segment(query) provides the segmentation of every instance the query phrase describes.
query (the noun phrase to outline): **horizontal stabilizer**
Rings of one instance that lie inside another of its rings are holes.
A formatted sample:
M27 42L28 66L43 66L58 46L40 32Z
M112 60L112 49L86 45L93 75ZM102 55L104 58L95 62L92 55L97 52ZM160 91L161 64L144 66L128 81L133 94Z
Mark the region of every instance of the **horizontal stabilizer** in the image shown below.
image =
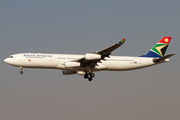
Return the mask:
M176 54L174 53L175 54L170 54L160 58L155 58L154 57L153 62L156 63L163 61L168 58Z

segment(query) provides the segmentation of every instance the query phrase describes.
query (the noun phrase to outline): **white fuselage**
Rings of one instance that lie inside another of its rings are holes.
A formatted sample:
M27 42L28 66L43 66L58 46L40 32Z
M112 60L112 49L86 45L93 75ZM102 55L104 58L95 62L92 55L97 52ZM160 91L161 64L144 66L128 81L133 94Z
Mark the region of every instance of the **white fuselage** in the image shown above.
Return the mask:
M87 65L86 67L77 66L79 67L69 67L65 65L66 62L70 62L84 57L84 55L80 55L64 54L51 54L33 53L22 53L20 54L16 54L12 55L4 60L7 63L14 66L26 68L39 68L58 69L64 70L79 71L84 71L87 69ZM111 56L108 58L106 58L97 63L94 68L89 68L93 71L100 71L104 70L111 71L123 71L137 69L146 67L151 66L156 64L151 60L154 58L142 57L137 57L119 56Z

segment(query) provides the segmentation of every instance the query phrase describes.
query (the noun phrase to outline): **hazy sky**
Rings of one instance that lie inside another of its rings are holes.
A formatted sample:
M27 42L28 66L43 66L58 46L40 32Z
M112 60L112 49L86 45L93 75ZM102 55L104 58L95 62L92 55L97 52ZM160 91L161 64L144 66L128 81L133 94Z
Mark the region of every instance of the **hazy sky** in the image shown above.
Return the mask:
M0 72L0 119L3 120L178 120L180 117L180 66L179 62L180 58L179 54L180 36L180 1L160 0L89 0L0 0L0 7ZM24 75L19 75L19 68L4 63L4 59L12 54L26 52L52 53L81 54L97 51L114 44L124 37L127 39L124 45L114 51L113 55L139 56L145 53L155 44L164 36L172 36L172 40L166 53L177 53L171 58L170 62L151 67L138 70L122 72L97 72L95 77L91 83L82 76L75 75L69 76L63 76L61 70L24 69Z

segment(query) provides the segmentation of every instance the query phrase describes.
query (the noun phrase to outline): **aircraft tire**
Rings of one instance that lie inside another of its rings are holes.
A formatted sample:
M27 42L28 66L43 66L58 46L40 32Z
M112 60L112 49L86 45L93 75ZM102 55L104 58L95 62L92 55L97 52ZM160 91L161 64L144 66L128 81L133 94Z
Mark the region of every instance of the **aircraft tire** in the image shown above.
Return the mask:
M20 71L20 74L23 74L23 71Z
M92 77L89 77L88 80L91 81L92 81Z
M84 78L87 79L88 77L87 73L86 75L85 73Z

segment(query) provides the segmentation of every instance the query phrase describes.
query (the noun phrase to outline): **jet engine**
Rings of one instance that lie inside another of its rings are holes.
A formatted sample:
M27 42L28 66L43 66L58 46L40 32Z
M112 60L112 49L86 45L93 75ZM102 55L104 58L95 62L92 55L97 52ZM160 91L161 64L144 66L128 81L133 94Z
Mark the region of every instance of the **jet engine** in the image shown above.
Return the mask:
M69 68L72 67L80 67L80 63L78 62L65 62L65 67Z
M96 54L89 53L85 54L85 59L88 60L94 60L101 59L101 55L97 54Z
M83 71L78 71L78 73L77 71L78 75L83 75L87 74Z

